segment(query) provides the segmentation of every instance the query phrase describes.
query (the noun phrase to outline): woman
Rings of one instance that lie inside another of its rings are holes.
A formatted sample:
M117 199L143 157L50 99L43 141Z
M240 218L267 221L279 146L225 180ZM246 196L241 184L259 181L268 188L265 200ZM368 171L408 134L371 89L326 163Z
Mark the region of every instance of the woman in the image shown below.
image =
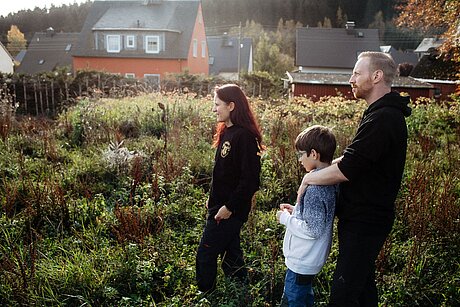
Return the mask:
M252 197L259 187L260 161L261 150L260 146L262 139L260 129L251 110L245 95L237 85L229 84L215 88L214 105L212 111L216 113L218 122L213 144L216 149L215 161L210 194L206 206L208 210L206 223L196 256L196 276L199 290L206 292L212 291L215 287L217 271L217 259L220 254L222 261L222 268L226 276L238 278L241 282L247 282L247 273L240 244L240 231L243 223L247 221L251 206Z

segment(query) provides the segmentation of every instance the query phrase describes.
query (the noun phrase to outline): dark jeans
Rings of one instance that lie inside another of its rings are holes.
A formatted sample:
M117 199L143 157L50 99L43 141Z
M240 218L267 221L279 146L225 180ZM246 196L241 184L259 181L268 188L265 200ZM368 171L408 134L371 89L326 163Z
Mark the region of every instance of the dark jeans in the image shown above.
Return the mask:
M196 262L196 278L199 290L205 292L212 291L215 287L217 271L217 259L220 254L222 261L222 268L226 276L231 277L235 277L243 282L247 282L247 270L246 270L242 251L240 245L240 231L243 224L241 220L234 218L222 220L218 223L213 219L208 219L197 251Z
M351 232L348 230L341 229L339 221L338 235L339 245L339 253L333 278L329 306L366 306L373 307L378 306L378 296L375 281L375 262L388 234L364 234Z
M312 284L313 279L315 275L308 275L298 274L294 272L289 269L287 269L285 277L285 283L282 298L279 307L309 307L314 306L314 294Z

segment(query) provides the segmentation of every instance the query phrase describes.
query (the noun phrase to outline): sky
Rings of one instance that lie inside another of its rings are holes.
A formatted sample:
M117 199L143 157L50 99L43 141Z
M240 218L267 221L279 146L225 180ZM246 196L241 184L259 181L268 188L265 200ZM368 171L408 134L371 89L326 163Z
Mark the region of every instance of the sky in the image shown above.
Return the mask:
M0 5L0 15L6 16L10 13L14 13L23 10L29 10L27 9L33 10L35 7L44 8L44 7L49 8L53 4L56 6L62 6L60 5L65 4L82 3L87 1L85 0L2 0L2 3Z

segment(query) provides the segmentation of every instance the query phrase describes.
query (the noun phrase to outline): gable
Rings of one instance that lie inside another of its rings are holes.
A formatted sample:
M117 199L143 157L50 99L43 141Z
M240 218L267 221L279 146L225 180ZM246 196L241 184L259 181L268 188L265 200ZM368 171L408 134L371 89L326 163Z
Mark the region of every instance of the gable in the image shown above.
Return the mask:
M334 28L298 28L296 31L296 66L312 67L333 68L352 69L360 52L367 51L380 51L380 47L378 33L378 29L356 29Z

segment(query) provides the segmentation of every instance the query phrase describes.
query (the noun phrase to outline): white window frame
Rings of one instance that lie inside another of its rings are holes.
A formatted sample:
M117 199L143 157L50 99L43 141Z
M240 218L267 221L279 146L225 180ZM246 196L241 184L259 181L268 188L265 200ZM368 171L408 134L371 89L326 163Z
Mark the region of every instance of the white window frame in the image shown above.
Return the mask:
M135 76L135 73L125 73L125 78L133 78L134 80Z
M136 46L136 36L134 35L127 35L126 38L126 48L129 48L134 49Z
M192 55L196 58L198 54L198 43L197 39L193 39Z
M160 51L160 36L156 35L147 35L149 36L145 36L145 52L147 53L154 54L158 54ZM149 47L149 42L154 41L152 40L156 40L157 46L156 50L151 50Z
M106 48L107 52L112 53L119 53L121 50L121 39L120 35L107 35L106 38ZM117 41L113 41L113 42L117 44L117 48L109 48L111 47L110 45L112 42L111 40L113 39Z
M206 57L206 41L203 40L201 43L201 57L204 58Z

